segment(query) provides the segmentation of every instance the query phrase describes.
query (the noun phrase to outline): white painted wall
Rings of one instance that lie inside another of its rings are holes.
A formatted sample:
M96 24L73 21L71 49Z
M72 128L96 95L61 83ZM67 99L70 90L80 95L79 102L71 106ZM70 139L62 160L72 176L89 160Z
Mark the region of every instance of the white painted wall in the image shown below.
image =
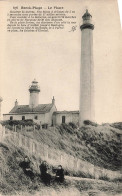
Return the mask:
M22 120L22 116L25 116L25 119L31 119L38 123L39 125L41 121L41 124L45 124L46 122L50 127L52 124L52 116L53 112L57 110L55 106L56 105L53 105L50 111L50 112L42 114L37 113L29 114L9 114L11 115L6 114L8 115L4 114L3 116L3 120L10 120L10 116L13 116L13 120ZM38 118L36 121L35 116L39 117Z
M32 109L33 108L37 106L38 106L39 102L39 92L35 91L34 93L34 91L30 93L30 96L29 105Z
M57 111L56 107L57 106L53 105L49 113L46 113L46 118L49 126L53 125L52 124L53 116L53 112Z
M7 115L3 115L3 120L10 120L10 116L13 116L13 120L22 120L22 116L25 116L26 121L27 119L31 119L40 124L40 120L41 122L41 124L47 123L47 119L48 121L47 116L46 114L38 114L34 113L36 114L21 114L17 115L19 114L15 114L11 115L13 114ZM35 116L38 116L38 120L35 120Z
M62 124L62 116L65 116L65 123L74 122L72 123L78 124L79 120L79 114L78 113L74 114L76 113L56 113L58 114L54 114L53 117L54 125L58 125Z

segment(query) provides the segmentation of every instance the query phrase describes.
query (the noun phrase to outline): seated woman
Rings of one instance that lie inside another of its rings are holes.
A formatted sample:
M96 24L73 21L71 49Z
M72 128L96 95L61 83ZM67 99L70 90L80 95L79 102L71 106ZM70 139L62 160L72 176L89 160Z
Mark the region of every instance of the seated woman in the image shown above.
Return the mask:
M23 170L25 174L25 175L29 176L32 181L34 179L34 175L33 170L31 166L31 162L27 156L24 158L24 162L23 160L19 165Z
M62 182L60 183L64 182L64 170L61 165L59 165L57 170L56 173L56 178L55 178L57 182Z
M48 166L46 161L43 161L39 167L40 168L41 176L42 181L47 185L50 185L51 177L51 175L47 173L49 172L46 170L48 170Z

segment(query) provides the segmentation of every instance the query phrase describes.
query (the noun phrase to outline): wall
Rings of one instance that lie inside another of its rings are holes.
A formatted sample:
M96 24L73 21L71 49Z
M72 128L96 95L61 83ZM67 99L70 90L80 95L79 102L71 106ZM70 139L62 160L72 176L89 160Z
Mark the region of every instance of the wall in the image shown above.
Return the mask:
M34 91L30 93L30 95L29 106L33 108L34 107L38 106L39 102L39 92L35 91L34 93Z
M3 116L3 120L10 120L10 116L14 117L13 118L13 120L22 120L22 116L25 116L25 119L33 119L34 121L35 122L39 124L48 124L50 126L52 125L52 121L53 121L53 125L58 125L62 124L62 116L65 116L66 121L64 122L67 123L72 122L76 124L78 124L79 120L79 113L67 112L55 113L53 113L57 111L57 110L55 105L53 105L50 111L50 112L42 114L37 113L31 114L12 114L14 115L10 114L11 115L7 114L8 115L4 114ZM38 118L36 121L35 116L38 116Z
M72 123L78 124L79 120L79 113L72 113L68 112L68 113L63 112L65 113L62 112L60 113L54 113L53 116L54 125L58 125L62 124L62 116L65 116L65 123L74 122Z
M39 116L39 121L41 118L44 123L45 121L45 114L39 114L36 113L32 114L13 114L7 115L3 115L3 120L10 120L10 116L13 116L13 120L22 120L22 116L25 116L25 119L34 119L34 116L37 116L35 115Z
M35 122L39 124L40 124L40 122L41 120L41 124L47 123L49 121L48 117L49 119L49 114L48 113L42 114L36 113L34 114L18 114L14 115L16 114L10 115L3 115L3 120L10 120L10 116L14 117L13 118L13 120L22 120L22 116L25 116L25 119L33 119L34 121ZM35 119L35 116L38 116L38 120Z
M102 168L95 166L92 164L88 162L77 158L57 149L52 149L54 148L49 147L43 143L42 142L40 143L34 140L33 139L23 135L19 132L15 132L8 130L4 127L0 127L0 132L2 137L0 137L0 141L9 143L8 142L8 141L12 143L17 147L20 147L24 149L28 155L33 155L38 158L40 157L43 160L45 160L50 164L54 166L56 166L60 164L62 165L64 169L73 171L78 172L85 172L83 173L92 175L92 177L97 178L102 175L104 176L106 175L111 179L121 177L121 174L118 172L116 172ZM49 129L52 130L50 129L54 129L54 127ZM69 161L70 159L70 163L69 165Z
M49 126L53 125L52 124L53 118L53 114L56 110L57 112L56 106L54 104L50 111L50 113L47 113L47 117Z
M73 122L78 125L79 125L79 113L75 114L72 114L72 122Z
M3 114L3 120L10 120L10 116L13 116L13 120L22 120L22 116L25 116L25 119L33 119L34 121L35 122L39 124L40 124L41 121L41 124L45 124L46 122L50 127L52 124L52 116L53 112L57 110L55 105L53 105L50 111L51 112L41 114L37 113L31 114L15 114L11 115L11 114L9 115ZM36 121L35 116L38 116L38 118Z

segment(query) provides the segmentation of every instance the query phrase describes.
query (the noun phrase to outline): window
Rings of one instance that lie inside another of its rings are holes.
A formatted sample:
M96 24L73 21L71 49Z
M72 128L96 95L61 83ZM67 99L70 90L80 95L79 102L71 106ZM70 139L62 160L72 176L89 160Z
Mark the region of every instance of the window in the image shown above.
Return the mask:
M10 116L10 120L13 120L13 116Z
M65 119L66 120L64 115L63 117L62 115L62 123L65 123Z
M48 124L44 123L46 124L42 124L42 129L47 129L48 128Z
M36 121L38 118L38 116L35 116Z
M52 121L52 127L53 125L53 119Z
M25 116L22 116L22 120L25 120Z

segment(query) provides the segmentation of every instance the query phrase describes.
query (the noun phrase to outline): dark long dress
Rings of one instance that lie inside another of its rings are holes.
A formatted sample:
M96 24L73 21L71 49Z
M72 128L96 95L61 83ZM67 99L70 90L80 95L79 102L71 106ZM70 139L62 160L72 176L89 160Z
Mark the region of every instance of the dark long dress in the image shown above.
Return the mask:
M64 170L62 169L57 169L56 176L56 181L61 182L65 181L64 180Z
M39 167L40 168L41 176L42 181L47 185L49 185L51 180L51 175L47 173L47 165L46 165L42 163Z
M25 174L26 175L30 177L32 181L34 178L34 174L30 166L30 161L24 161L20 163L20 166L23 170Z

